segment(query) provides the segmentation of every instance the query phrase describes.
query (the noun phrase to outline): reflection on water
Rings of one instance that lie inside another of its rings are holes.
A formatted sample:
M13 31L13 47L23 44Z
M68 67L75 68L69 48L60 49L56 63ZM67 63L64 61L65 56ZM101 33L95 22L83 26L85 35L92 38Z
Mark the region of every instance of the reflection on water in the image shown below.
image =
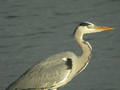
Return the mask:
M73 39L70 36L74 30L75 26L79 24L79 22L84 21L89 21L95 23L99 25L113 26L116 28L114 31L106 32L99 33L99 34L88 35L84 38L91 43L93 48L93 54L91 62L88 66L87 69L78 76L71 82L67 86L60 88L63 90L73 90L77 89L86 90L120 90L120 85L119 87L120 79L120 62L119 57L120 59L120 53L119 55L120 50L119 25L120 21L119 20L120 16L119 9L120 0L91 0L93 1L88 0L84 1L76 0L65 0L67 1L61 0L58 1L54 0L50 1L44 0L34 0L36 1L30 0L23 1L9 0L1 0L0 7L0 89L2 90L6 88L11 82L15 80L26 70L40 60L56 53L68 50L74 51L75 53L79 55L80 50Z

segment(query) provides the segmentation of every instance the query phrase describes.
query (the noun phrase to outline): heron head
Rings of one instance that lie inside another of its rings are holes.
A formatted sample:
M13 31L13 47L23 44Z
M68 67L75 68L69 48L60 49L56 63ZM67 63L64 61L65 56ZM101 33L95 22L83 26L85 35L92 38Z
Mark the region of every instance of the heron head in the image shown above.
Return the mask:
M102 26L93 25L95 24L88 22L81 22L76 29L75 32L77 31L84 34L94 33L103 31L112 30L114 28Z

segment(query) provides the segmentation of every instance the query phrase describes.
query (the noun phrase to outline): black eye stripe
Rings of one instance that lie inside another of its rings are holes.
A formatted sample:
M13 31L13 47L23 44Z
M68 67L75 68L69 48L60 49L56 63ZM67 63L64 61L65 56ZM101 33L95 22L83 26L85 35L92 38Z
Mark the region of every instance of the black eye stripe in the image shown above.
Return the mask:
M83 22L82 22L78 25L81 26L86 26L90 25L90 24Z
M75 29L73 33L73 36L75 34L77 29L79 29L77 28L81 26L85 26L92 25L90 23L86 22L81 22Z

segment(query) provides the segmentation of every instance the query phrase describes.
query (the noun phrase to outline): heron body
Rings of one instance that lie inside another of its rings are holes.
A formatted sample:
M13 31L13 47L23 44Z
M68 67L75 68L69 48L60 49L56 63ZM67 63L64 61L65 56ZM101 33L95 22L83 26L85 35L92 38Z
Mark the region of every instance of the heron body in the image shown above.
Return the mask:
M53 90L57 90L57 88L58 88L65 85L66 84L70 81L77 75L82 71L83 71L88 64L91 56L91 52L92 50L91 46L88 42L83 40L83 35L85 34L97 32L100 32L104 30L110 30L113 28L105 27L99 27L94 25L94 24L87 22L83 22L78 26L74 32L74 35L75 39L80 47L81 47L82 51L83 52L81 56L77 56L72 52L69 51L56 54L56 55L51 56L44 60L43 60L38 64L37 64L29 69L14 82L8 86L6 90L42 90L42 89L46 90L50 89Z

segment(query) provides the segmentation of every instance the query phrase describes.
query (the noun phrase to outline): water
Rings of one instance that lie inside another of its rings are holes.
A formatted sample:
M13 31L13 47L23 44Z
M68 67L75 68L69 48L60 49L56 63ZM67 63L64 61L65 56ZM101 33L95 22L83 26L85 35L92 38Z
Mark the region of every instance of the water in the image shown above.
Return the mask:
M120 47L119 49L120 43L120 37L119 39L120 31L120 1L118 0L1 0L0 3L0 90L4 90L9 84L15 80L24 72L30 67L41 60L47 57L56 53L69 50L74 52L78 55L80 54L80 50L76 43L71 35L74 29L79 22L84 21L89 21L99 25L111 26L115 27L115 30L107 32L98 33L90 35L84 36L91 44L93 48L92 59L85 71L83 72L64 87L59 90L77 90L75 89L82 90L120 90Z

